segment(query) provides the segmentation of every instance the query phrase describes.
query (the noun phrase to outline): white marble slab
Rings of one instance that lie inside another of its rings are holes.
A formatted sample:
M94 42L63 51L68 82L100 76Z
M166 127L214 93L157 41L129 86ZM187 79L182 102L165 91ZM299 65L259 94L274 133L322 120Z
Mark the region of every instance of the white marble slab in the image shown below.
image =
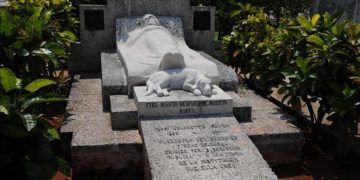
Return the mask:
M182 22L180 18L172 17L157 17L160 25L151 25L139 28L136 25L140 17L136 18L120 18L116 20L116 29L117 51L121 60L124 65L127 74L128 88L129 92L135 86L145 85L146 80L155 72L159 70L160 65L163 58L166 53L181 53L187 69L190 68L198 70L210 79L212 80L213 84L219 85L219 73L216 64L207 59L195 51L189 48L185 42Z
M217 92L217 94L210 97L204 96L195 96L190 92L179 90L171 91L169 96L163 97L159 97L155 94L145 96L146 88L145 86L141 86L137 87L134 87L134 93L135 103L137 107L139 117L152 117L175 116L204 115L225 114L231 114L233 111L233 99L226 93L217 86L214 86L214 88Z

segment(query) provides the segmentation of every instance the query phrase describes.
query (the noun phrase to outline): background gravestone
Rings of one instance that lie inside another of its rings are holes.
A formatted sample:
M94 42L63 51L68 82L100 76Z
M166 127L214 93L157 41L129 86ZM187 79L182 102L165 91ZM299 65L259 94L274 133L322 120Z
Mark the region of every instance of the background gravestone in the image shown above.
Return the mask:
M0 0L0 7L8 6L9 4L10 3L6 0Z
M360 0L317 0L312 2L311 7L311 11L315 13L316 12L321 12L321 13L325 12L329 12L333 13L337 12L341 12L343 13L342 18L352 20L356 22L360 22Z
M194 21L193 19L194 25L194 30L210 30L211 28L211 15L210 11L194 11Z

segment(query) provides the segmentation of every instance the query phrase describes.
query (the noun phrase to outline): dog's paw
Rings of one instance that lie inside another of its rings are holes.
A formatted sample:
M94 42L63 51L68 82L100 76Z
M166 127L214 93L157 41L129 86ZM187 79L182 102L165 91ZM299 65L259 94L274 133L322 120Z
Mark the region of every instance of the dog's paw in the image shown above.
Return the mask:
M164 97L165 96L169 96L169 93L167 89L164 89L163 92Z
M201 96L201 91L199 89L195 89L194 91L194 95L197 96Z
M164 93L163 92L159 92L158 94L157 92L158 97L163 97L164 95Z

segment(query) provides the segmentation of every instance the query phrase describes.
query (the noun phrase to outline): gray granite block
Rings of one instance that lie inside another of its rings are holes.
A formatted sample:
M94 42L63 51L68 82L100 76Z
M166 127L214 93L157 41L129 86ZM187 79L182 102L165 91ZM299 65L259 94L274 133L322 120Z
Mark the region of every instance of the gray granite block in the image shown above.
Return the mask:
M112 129L115 130L123 130L135 128L138 126L138 116L137 109L134 102L134 99L128 99L130 98L126 95L113 95L115 96L110 96L111 110L111 119Z
M101 79L99 78L95 79L84 79L74 80L76 81L72 83L71 91L70 92L70 96L75 95L81 94L82 95L101 95L102 91L101 84Z
M193 117L168 119L164 118L160 119L156 118L146 119L141 118L139 122L144 142L145 152L148 163L144 172L149 175L148 179L165 180L171 179L176 180L200 179L209 180L258 179L278 179L272 171L255 146L248 137L241 129L236 119L232 116L225 117L223 116L208 116L206 117Z
M267 162L272 166L291 164L300 162L301 158L303 143L303 133L293 123L297 120L288 114L276 105L256 94L252 90L242 89L240 93L240 97L249 103L252 107L252 122L246 123L240 123L240 126L246 133L257 147Z
M62 138L61 145L62 154L70 162L75 174L76 173L86 172L95 170L98 171L120 171L129 169L141 172L143 171L142 163L142 140L138 130L113 131L111 127L110 113L104 113L101 101L101 82L100 78L93 78L89 79L75 78L77 82L74 82L71 90L67 107L67 112L70 116L66 118L66 124L62 126L60 134Z
M218 60L207 54L203 52L199 52L200 54L209 60L213 62L217 65L220 76L219 79L219 87L225 91L233 91L237 92L239 87L239 81L237 76L235 72L231 67L227 66Z
M238 121L239 122L251 122L252 105L251 107L248 102L243 98L239 97L240 96L236 93L232 91L227 91L229 92L225 92L233 98L233 114Z
M139 117L150 117L173 116L180 116L199 115L222 114L232 114L233 108L233 102L232 98L218 87L214 85L214 90L216 90L217 94L210 97L206 96L196 96L192 93L181 90L174 90L169 92L170 94L169 96L159 97L155 93L151 95L147 96L145 94L146 90L146 86L139 86L134 88L135 103L138 110Z
M103 100L104 108L105 110L109 110L110 106L110 101L109 96L112 95L127 95L127 83L125 71L117 54L116 51L107 51L101 53L101 62L102 80L102 84Z
M140 135L137 130L126 130L128 131L114 132L108 134L108 132L89 132L90 137L100 136L104 139L98 139L96 143L92 143L90 144L83 140L83 145L72 146L71 151L71 166L75 173L82 173L94 171L105 171L105 172L130 170L135 171L142 172L143 170L142 163L143 165L142 148L142 144ZM103 138L109 135L109 139Z

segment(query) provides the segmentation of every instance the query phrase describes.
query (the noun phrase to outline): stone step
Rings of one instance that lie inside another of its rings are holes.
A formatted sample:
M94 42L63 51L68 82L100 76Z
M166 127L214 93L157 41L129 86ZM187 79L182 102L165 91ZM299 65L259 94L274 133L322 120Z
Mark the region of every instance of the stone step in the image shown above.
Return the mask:
M272 171L255 146L246 134L241 129L236 119L232 116L200 116L202 117L146 118L140 118L140 124L141 132L144 142L144 149L147 162L145 172L149 177L148 179L164 180L173 179L181 180L196 179L230 180L235 179L278 179Z
M214 90L218 93L210 97L204 96L194 96L191 92L187 92L182 90L177 90L169 91L170 95L159 98L155 93L151 95L146 96L146 87L142 86L134 87L135 104L138 110L138 117L151 117L174 116L204 115L217 114L232 114L233 108L233 99L217 86L214 85Z
M252 122L240 123L240 126L246 133L257 147L267 162L272 166L291 164L300 162L301 158L303 143L303 133L293 124L296 124L296 119L268 100L255 93L254 91L246 89L241 89L239 93L240 98L249 103L252 108Z
M119 59L118 55L115 50L109 50L101 53L101 59L102 81L102 88L103 102L104 110L109 110L110 106L110 98L109 100L110 95L127 95L128 93L126 75L125 70Z
M143 170L142 153L142 140L138 130L113 131L111 127L110 113L103 112L101 86L101 78L83 79L80 78L72 84L72 88L68 99L67 112L70 116L66 118L67 123L61 128L61 148L63 156L70 162L75 173L82 173L94 171L123 171L128 170L137 171L141 174Z
M137 128L138 124L138 114L137 109L135 105L134 99L129 99L128 95L112 95L114 96L110 96L111 110L111 119L112 129L115 130L124 130L128 129Z
M252 107L244 98L240 98L238 94L236 92L230 91L225 92L232 98L233 98L233 114L236 119L241 123L244 122L249 122L253 121L251 119Z

